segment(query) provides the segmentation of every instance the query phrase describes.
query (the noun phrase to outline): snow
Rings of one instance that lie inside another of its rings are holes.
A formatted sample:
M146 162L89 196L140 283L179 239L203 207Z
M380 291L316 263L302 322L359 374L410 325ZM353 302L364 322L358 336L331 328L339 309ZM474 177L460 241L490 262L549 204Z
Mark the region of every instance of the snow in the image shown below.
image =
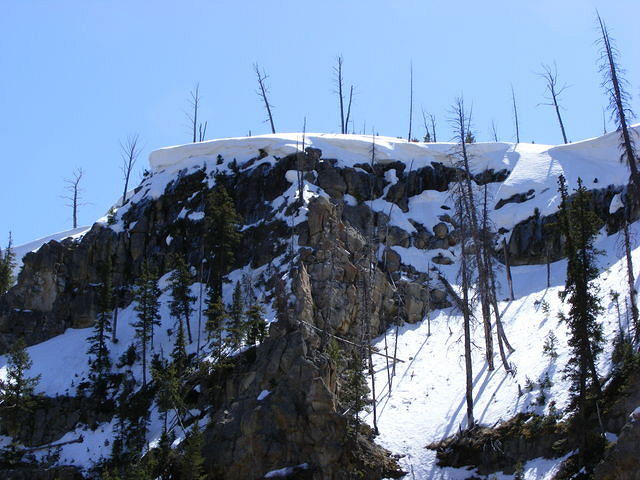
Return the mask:
M257 400L260 401L264 400L271 392L268 390L262 390L260 394L257 396Z
M307 462L302 464L291 467L286 467L268 472L263 478L272 478L285 477L292 474L298 470L307 470L308 466Z

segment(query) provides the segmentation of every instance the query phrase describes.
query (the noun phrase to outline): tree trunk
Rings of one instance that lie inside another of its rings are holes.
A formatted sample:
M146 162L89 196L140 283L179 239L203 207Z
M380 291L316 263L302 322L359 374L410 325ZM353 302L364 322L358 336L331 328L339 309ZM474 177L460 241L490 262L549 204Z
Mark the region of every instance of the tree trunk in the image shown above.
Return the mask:
M631 254L630 237L627 218L626 213L623 224L623 228L625 252L627 267L627 276L632 319L634 324L635 336L637 342L640 338L640 325L637 304L637 293L635 287L635 278L633 268L633 263Z
M510 300L514 300L515 298L513 290L513 284L511 272L510 263L506 239L503 239L503 250L505 262L505 267L507 279L509 287L510 295Z

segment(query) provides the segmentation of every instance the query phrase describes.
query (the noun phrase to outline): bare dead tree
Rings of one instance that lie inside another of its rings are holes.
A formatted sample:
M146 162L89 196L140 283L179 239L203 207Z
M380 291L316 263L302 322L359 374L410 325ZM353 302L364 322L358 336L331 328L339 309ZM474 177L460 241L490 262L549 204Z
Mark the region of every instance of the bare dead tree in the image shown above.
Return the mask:
M547 64L542 64L543 71L537 75L545 80L547 95L545 98L549 103L543 103L540 105L552 106L555 110L562 134L564 143L567 144L568 142L564 125L560 111L559 98L568 87L567 85L559 86L558 81L557 67L554 61L553 68Z
M605 109L603 106L602 112L603 130L603 134L604 136L607 132L606 119Z
M264 71L261 72L258 63L254 63L254 69L258 81L259 89L257 93L263 102L268 115L268 119L270 123L272 133L275 134L276 132L273 119L272 110L273 106L269 103L268 98L268 88L266 84L268 77Z
M63 180L66 185L64 188L67 194L61 197L69 202L65 205L72 208L73 229L78 228L78 208L85 204L82 200L83 189L80 187L80 183L83 177L83 172L82 168L76 168L73 172L71 177Z
M519 127L519 123L517 107L514 89L512 84L511 86L512 100L512 102L514 119L516 138L516 143L520 143Z
M433 114L429 114L431 125L432 126L431 131L433 138L433 142L437 142L436 129L436 122L435 115Z
M622 71L619 65L619 53L609 34L605 23L597 12L597 18L601 33L598 43L601 49L599 63L603 78L602 85L610 99L608 107L615 122L620 137L621 161L626 161L631 173L631 182L625 205L625 216L623 228L629 285L629 294L634 325L636 329L636 341L639 337L638 327L639 323L639 317L637 305L637 293L635 289L635 283L628 226L631 221L632 206L640 203L640 175L638 171L635 143L628 126L628 118L633 118L633 112L630 107L630 97L626 90L628 83L622 75Z
M628 118L633 118L633 113L630 107L630 96L626 90L628 83L622 75L623 72L619 66L619 53L613 41L609 35L606 25L598 13L597 18L601 32L601 36L598 40L601 49L599 62L601 72L603 76L602 86L605 90L609 98L609 109L618 129L620 135L621 161L625 161L631 170L631 179L634 186L632 198L636 203L640 202L640 175L638 171L635 144L628 127Z
M413 72L412 61L410 64L410 90L409 121L409 125L407 141L411 141L412 126L413 108Z
M186 115L189 121L192 132L192 142L196 143L197 139L198 125L198 115L200 104L201 99L199 91L199 83L196 83L194 89L190 91L189 98L190 112L186 113Z
M464 184L459 174L452 191L454 197L455 213L461 240L461 250L458 274L462 297L457 293L442 274L438 270L438 278L445 289L463 315L463 326L465 373L465 393L467 417L467 427L472 428L475 423L473 409L474 405L473 396L473 367L471 353L471 347L472 343L471 334L472 309L470 289L472 280L471 275L470 254L467 244L470 234L470 222L469 213L464 198L466 194Z
M424 143L425 142L431 142L432 138L431 134L429 130L429 126L426 114L423 107L421 110L423 121L423 125L425 129Z
M491 120L491 125L490 125L492 140L493 138L494 142L498 142L498 140L497 127L494 119Z
M630 309L635 331L635 340L640 341L640 317L637 305L637 291L635 287L635 278L631 253L631 242L628 218L629 214L625 211L625 217L623 223L623 234L625 254L627 269L627 275L630 303L631 307Z
M336 60L336 65L334 68L335 79L337 91L336 92L339 98L340 120L340 130L343 135L345 132L345 124L344 105L343 86L343 82L342 69L343 59L341 55L339 55Z
M491 328L491 313L488 274L487 269L482 253L482 245L479 227L477 208L472 181L472 175L469 164L469 154L465 143L470 133L469 126L471 121L465 110L464 98L460 97L455 101L451 111L452 115L451 123L456 133L455 138L460 146L457 155L459 159L460 167L464 172L462 183L463 188L461 194L463 206L468 213L470 232L475 246L473 250L478 277L477 288L480 299L483 319L487 365L489 370L494 370L493 357L493 342Z
M354 89L353 85L350 86L349 91L349 97L346 115L344 106L345 102L344 97L344 91L343 62L343 58L340 54L336 59L336 65L333 69L334 73L335 91L338 97L340 114L340 132L343 134L347 134L351 111Z
M121 168L124 181L124 187L121 206L125 204L127 200L127 195L130 178L131 173L141 152L141 147L139 144L139 134L130 134L124 142L120 142L122 162Z
M305 155L306 125L306 117L304 117L303 128L302 142L302 146L301 150L296 152L297 168L296 172L297 176L298 204L298 210L303 205L304 201L303 195L304 193L304 186L302 164L301 162Z
M198 141L200 142L204 141L206 135L206 131L208 122L206 120L203 125L202 123L199 124L199 128Z
M491 304L494 314L500 356L505 371L512 374L514 373L512 366L508 362L504 346L508 348L509 353L512 353L514 350L508 341L501 319L497 298L496 290L495 271L498 265L494 265L494 260L492 252L492 246L491 224L489 216L488 201L488 191L487 184L485 184L483 190L482 227L482 247L484 260L487 267L487 271L489 282L489 293Z
M513 288L513 282L511 272L510 259L506 239L503 238L503 252L507 279L510 292L510 301L515 299Z
M346 117L345 122L345 132L343 133L348 133L348 127L350 119L352 102L354 90L354 86L352 84L350 87L349 98Z

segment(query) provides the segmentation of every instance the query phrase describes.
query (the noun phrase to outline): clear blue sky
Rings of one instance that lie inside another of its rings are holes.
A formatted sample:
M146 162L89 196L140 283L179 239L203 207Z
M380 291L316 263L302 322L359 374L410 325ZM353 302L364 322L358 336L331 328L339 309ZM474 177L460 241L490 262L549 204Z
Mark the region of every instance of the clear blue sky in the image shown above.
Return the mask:
M407 136L409 64L413 62L416 112L413 131L422 136L420 106L437 115L439 141L451 136L446 120L448 106L460 92L473 104L474 126L479 140L489 140L489 122L495 118L501 140L513 140L509 84L513 83L519 102L522 141L557 144L562 139L550 107L539 106L545 87L535 73L543 62L557 62L560 79L571 85L564 98L566 127L571 141L601 134L603 97L597 67L595 7L600 11L620 49L636 111L639 105L640 43L638 24L640 4L637 0L435 1L349 1L345 0L301 1L91 1L0 0L0 134L2 170L0 240L12 229L17 244L71 227L71 215L62 198L64 180L76 166L85 169L85 200L91 203L80 210L80 224L88 224L103 214L122 192L118 141L137 131L145 144L139 167L145 167L150 150L190 141L184 113L190 88L199 80L202 96L202 118L208 120L207 138L269 133L257 95L252 63L257 61L267 69L277 130L299 132L305 115L309 131L336 132L340 127L332 81L332 68L336 55L343 54L345 81L357 85L352 115L358 132L364 123L384 135Z

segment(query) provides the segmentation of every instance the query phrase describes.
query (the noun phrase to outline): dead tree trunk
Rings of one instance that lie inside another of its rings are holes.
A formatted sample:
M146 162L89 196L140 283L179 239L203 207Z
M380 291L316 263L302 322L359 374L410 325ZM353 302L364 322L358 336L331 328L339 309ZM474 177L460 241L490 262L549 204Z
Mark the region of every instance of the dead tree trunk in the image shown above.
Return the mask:
M564 143L567 144L568 142L563 121L561 115L558 101L559 97L567 87L566 85L558 87L557 78L557 68L554 62L553 69L548 65L542 65L543 69L543 72L539 74L546 82L546 88L549 95L547 99L550 103L543 104L554 107L561 130Z
M412 62L410 65L410 94L409 117L409 125L407 141L411 141L412 126L413 98L413 73Z
M270 124L272 133L275 134L276 132L273 119L272 110L272 106L268 100L268 89L265 82L268 77L263 70L261 73L258 63L254 63L254 70L256 74L259 86L258 94L263 102L268 115L268 119Z
M506 239L503 238L503 255L504 255L506 275L510 293L510 301L515 299L513 288L513 284L511 272L510 261Z
M467 213L470 233L474 243L474 254L478 276L478 291L480 298L483 320L487 364L490 371L494 369L493 356L493 342L491 328L491 322L488 275L482 252L482 243L479 230L478 217L472 183L472 176L469 164L469 157L465 141L468 133L467 129L471 118L467 118L464 107L464 102L462 98L458 98L453 110L454 116L454 124L457 131L460 148L460 155L464 172L464 178L460 182L460 195L463 207Z
M352 102L354 87L353 85L350 86L349 99L347 108L347 112L345 122L345 132L343 133L349 133L348 131L350 119L350 117ZM352 131L353 133L353 129L352 127Z
M507 339L501 320L499 308L497 301L496 294L495 276L493 268L493 261L491 249L491 239L489 225L488 200L488 191L486 183L483 190L482 230L482 247L485 265L486 265L489 284L489 293L492 308L494 312L499 350L500 355L505 371L513 373L511 366L508 362L504 349L505 343L511 354L513 350Z
M636 341L640 340L640 327L639 314L637 304L637 292L635 288L635 277L633 269L633 263L631 254L630 237L626 213L623 225L624 244L627 268L627 276L631 309L631 314L635 332L635 337Z
M343 135L345 132L345 123L344 106L343 83L342 68L343 60L342 56L337 56L337 64L334 68L334 72L336 77L335 81L336 81L337 93L339 101L340 119L340 130Z
M519 126L519 122L515 94L514 89L512 84L511 86L512 100L514 119L515 127L516 139L516 143L520 143Z
M122 155L122 171L124 179L124 187L121 205L126 204L129 181L131 173L136 163L141 150L142 149L138 146L139 138L139 134L134 134L129 136L125 142L120 144Z
M498 142L498 137L496 124L494 120L492 118L491 125L491 132L494 142Z
M547 288L550 288L550 249L548 244L546 245L545 246L546 266L546 274Z
M431 131L431 132L433 136L433 142L437 142L436 129L436 122L435 115L431 114L429 114L430 119L432 128Z
M196 83L195 87L190 93L190 97L189 102L193 112L187 115L190 121L192 129L192 142L196 144L197 138L198 116L199 107L200 103L199 84L200 83Z
M617 64L617 53L611 42L606 25L598 13L597 17L602 35L600 41L602 52L600 69L603 74L604 78L603 84L607 89L610 99L610 109L612 110L620 131L623 153L631 172L631 177L634 187L633 198L636 205L640 200L640 175L637 167L634 141L631 137L628 126L627 115L632 114L629 103L629 96L623 88L624 80L620 76L619 68Z
M65 189L68 193L68 194L61 197L70 202L66 205L72 209L72 220L74 229L78 228L78 210L79 206L83 205L82 198L83 189L79 186L83 176L83 172L82 168L78 168L73 171L73 176L64 180L66 184Z

